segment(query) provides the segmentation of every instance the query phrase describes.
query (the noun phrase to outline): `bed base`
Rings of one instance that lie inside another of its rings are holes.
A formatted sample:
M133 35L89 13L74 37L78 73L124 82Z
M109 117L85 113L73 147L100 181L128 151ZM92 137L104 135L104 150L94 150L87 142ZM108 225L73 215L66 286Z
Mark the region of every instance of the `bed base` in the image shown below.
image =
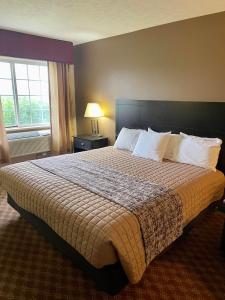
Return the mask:
M71 260L75 265L81 269L87 274L95 281L97 288L106 292L111 295L116 295L128 282L127 277L120 263L115 264L106 266L100 269L97 269L87 262L84 257L71 246L64 240L53 230L43 221L38 217L22 208L15 202L8 193L8 202L20 215L34 226L52 245Z
M128 283L128 279L120 263L115 264L106 266L100 269L97 269L87 262L84 257L71 246L57 234L54 230L38 217L24 209L19 206L12 198L8 193L8 202L20 215L34 226L53 246L66 256L71 259L74 264L81 269L93 279L96 284L96 287L101 290L104 291L110 295L115 295L121 291ZM213 203L203 211L184 228L183 234L180 238L189 233L195 224L199 222L206 214L215 209L215 207L219 204L221 200ZM173 246L176 241L175 241L158 256L160 256Z

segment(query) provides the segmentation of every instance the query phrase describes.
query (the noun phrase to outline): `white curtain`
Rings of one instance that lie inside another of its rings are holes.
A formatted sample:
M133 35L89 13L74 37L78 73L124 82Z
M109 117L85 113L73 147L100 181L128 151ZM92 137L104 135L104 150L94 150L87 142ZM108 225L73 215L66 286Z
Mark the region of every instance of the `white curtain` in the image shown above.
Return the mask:
M3 114L2 110L1 97L0 98L0 163L8 163L10 160L9 151L9 147L6 132L3 120Z

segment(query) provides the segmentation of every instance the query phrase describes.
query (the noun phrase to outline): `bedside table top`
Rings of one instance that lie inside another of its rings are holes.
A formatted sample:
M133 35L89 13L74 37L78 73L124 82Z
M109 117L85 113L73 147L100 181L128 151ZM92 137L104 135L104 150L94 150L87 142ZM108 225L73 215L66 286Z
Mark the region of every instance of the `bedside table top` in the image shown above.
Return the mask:
M74 135L74 138L77 138L90 141L94 141L98 140L107 139L107 137L103 136L99 136L85 135L82 135L80 136L75 137Z

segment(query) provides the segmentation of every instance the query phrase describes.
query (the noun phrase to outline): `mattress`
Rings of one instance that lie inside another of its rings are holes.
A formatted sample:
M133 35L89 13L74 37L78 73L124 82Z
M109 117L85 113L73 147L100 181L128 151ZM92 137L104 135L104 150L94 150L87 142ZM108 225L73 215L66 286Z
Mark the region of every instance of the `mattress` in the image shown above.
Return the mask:
M0 182L2 186L11 196L19 206L41 218L60 236L79 252L89 263L98 268L115 263L119 260L130 282L137 283L141 278L146 268L145 255L142 236L139 223L135 215L120 205L52 173L46 171L29 161L5 167L0 170ZM215 172L194 166L167 161L161 163L146 159L133 156L128 151L118 150L110 147L72 154L79 158L92 161L139 179L162 185L178 194L183 204L183 226L185 226L212 202L218 200L222 197L225 184L224 175L219 171Z

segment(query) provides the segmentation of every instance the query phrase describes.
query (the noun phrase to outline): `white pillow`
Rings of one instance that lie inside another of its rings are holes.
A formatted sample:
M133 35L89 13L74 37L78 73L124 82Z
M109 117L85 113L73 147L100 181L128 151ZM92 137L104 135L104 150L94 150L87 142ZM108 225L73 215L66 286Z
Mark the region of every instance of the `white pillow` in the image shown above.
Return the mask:
M196 140L207 142L211 144L211 145L220 146L221 146L221 145L223 141L221 139L217 138L200 137L198 136L190 135L180 132L180 135L183 137L190 137L194 139L198 139Z
M179 149L176 160L178 162L194 165L208 169L214 170L215 172L220 150L220 146L222 142L220 139L200 138L202 137L189 136L181 133L182 138L180 144Z
M137 129L130 129L123 127L120 132L118 136L114 145L114 148L126 150L133 151L138 139L140 133L145 130Z
M166 148L165 153L163 158L173 161L176 161L176 157L178 152L180 140L181 140L181 135L179 134L171 134L171 132L164 132L164 134L170 134L169 141ZM150 128L148 128L148 132L157 133L154 131Z
M169 139L170 133L159 133L155 132L151 131L153 132L141 132L138 139L137 143L132 154L139 157L148 158L157 161L161 162L163 158Z

